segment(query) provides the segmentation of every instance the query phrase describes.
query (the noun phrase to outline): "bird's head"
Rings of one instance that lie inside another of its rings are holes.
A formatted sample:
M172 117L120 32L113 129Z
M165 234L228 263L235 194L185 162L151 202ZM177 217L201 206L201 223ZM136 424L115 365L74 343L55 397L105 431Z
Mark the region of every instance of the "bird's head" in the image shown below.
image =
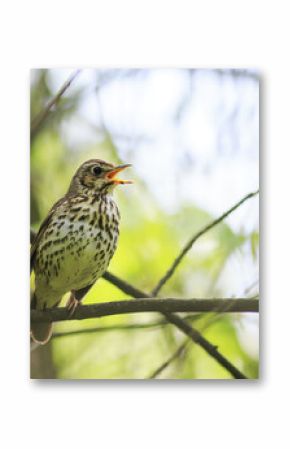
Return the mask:
M78 168L71 182L69 189L69 193L109 193L118 185L123 184L130 184L133 182L128 180L123 180L116 178L117 174L126 168L131 166L131 164L118 165L116 166L98 159L93 159L85 162Z

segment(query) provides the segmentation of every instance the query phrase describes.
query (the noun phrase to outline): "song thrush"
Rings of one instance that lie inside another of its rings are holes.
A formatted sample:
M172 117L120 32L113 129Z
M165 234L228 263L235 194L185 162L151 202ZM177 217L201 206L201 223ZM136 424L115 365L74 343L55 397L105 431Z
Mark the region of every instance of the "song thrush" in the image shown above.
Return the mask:
M76 172L70 184L68 191L52 208L40 228L31 248L31 267L35 273L35 291L32 298L31 307L42 310L46 308L56 307L64 294L70 291L71 295L67 305L72 314L79 302L96 281L106 270L116 248L119 232L119 223L120 215L112 194L115 187L120 184L127 184L132 182L121 180L116 178L117 173L131 165L129 164L116 166L98 159L93 159L82 164ZM52 328L52 323L31 323L31 336L34 341L43 344L47 343L51 336Z

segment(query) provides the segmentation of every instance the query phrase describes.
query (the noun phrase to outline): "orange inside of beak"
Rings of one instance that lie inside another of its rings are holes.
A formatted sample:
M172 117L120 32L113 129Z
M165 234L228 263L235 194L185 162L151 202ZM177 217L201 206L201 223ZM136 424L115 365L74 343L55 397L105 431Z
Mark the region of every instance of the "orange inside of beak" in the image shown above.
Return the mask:
M128 180L116 179L115 177L118 173L131 166L131 164L126 164L124 165L118 166L109 171L106 175L106 177L113 181L114 183L119 184L131 184L134 182L130 180Z

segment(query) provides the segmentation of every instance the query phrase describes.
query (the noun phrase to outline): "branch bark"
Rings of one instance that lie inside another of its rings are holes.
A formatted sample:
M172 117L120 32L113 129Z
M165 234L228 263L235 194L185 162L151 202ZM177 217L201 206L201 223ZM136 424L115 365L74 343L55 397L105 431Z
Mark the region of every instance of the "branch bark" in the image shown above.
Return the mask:
M89 305L80 305L76 310L72 317L67 308L59 308L59 307L48 309L44 311L36 310L31 310L31 321L36 322L51 322L60 321L77 320L123 314L147 312L159 312L163 313L186 312L258 312L259 306L258 300L254 299L187 299L169 298L167 299L146 298L133 301L131 300L117 301L100 303Z
M209 342L196 330L189 325L186 321L172 313L163 313L163 315L167 320L169 322L174 325L194 342L200 346L235 378L240 379L246 379L247 377L239 370L217 350L217 347ZM150 298L149 295L136 288L127 282L108 272L105 272L103 276L104 279L116 286L125 293L136 298ZM36 234L34 231L31 231L30 236L33 242Z

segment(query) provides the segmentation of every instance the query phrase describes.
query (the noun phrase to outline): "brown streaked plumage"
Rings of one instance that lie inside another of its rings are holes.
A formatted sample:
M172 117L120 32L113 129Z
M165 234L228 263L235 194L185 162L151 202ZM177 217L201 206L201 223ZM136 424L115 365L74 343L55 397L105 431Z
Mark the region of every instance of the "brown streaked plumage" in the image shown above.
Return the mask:
M57 306L64 294L70 291L71 295L67 305L72 314L79 302L91 287L107 268L116 248L119 231L119 221L120 215L116 204L112 196L113 189L119 184L132 183L128 181L119 180L115 176L130 164L115 166L99 159L93 159L82 164L76 172L64 197L55 203L40 228L31 248L31 267L35 273L35 290L31 303L31 308L43 309ZM31 336L34 341L43 344L49 340L52 332L52 325L48 323L33 323L31 327Z

